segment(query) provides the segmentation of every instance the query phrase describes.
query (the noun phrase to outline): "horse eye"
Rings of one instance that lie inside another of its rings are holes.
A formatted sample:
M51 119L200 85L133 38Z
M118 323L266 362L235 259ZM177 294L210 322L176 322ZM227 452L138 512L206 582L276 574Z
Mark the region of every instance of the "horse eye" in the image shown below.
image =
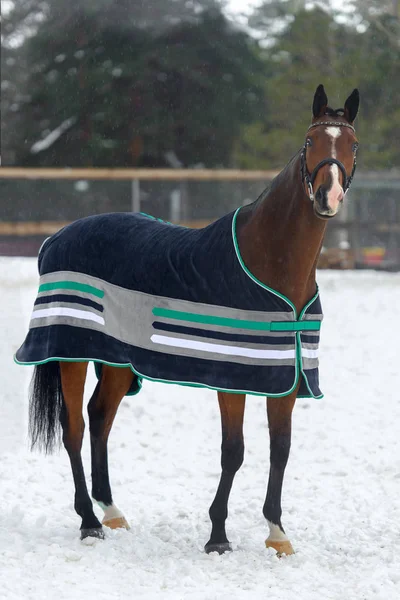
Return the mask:
M312 140L309 138L307 138L306 141L306 145L307 147L311 147L312 145Z

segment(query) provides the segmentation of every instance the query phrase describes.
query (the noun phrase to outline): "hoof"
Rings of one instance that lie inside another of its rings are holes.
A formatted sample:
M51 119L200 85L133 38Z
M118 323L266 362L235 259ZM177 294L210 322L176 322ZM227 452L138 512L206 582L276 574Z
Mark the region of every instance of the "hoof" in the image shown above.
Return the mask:
M230 543L228 542L224 542L226 543L207 543L204 548L205 552L208 554L212 552L216 552L220 555L224 554L226 552L232 552L232 547Z
M116 518L108 519L103 518L102 524L107 527L113 529L123 528L129 531L130 527L125 517L114 517Z
M80 539L83 540L89 537L91 537L99 539L104 539L105 537L102 527L95 527L91 528L85 528L81 529L81 532Z
M290 555L294 554L294 550L289 540L281 541L275 541L267 539L265 542L266 547L275 549L279 558L283 555Z

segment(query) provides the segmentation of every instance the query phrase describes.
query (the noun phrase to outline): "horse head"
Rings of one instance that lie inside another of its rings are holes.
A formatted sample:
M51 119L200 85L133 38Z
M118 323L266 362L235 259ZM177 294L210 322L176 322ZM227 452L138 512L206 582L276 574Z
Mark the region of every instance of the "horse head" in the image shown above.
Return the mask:
M347 99L343 109L333 109L328 106L328 100L323 85L319 85L315 93L312 109L313 113L312 123L307 131L305 143L301 154L302 166L302 176L306 192L312 202L316 216L323 219L329 219L336 215L350 186L356 167L356 155L358 144L353 124L357 114L359 105L359 93L356 88Z

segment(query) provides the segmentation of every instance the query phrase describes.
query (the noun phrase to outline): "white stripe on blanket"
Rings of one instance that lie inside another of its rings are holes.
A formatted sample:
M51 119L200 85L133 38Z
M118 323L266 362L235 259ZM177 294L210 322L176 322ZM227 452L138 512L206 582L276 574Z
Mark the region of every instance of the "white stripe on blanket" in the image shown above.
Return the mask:
M276 359L286 359L295 358L296 354L295 350L262 350L209 343L178 338L171 338L167 336L157 335L152 335L150 339L154 343L169 346L192 349L207 352L229 355L244 356L253 358Z
M94 321L102 325L106 324L105 323L104 318L94 313L87 311L80 310L64 307L53 307L51 308L35 310L32 314L31 319L35 319L48 317L61 316L68 316L73 317L77 319L85 320Z
M318 358L318 349L313 349L302 347L302 356L308 358Z

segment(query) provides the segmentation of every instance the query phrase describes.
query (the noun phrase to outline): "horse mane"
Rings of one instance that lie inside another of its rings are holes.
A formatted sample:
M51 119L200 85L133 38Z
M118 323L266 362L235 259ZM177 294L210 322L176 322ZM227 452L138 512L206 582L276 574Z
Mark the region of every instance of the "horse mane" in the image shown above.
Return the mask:
M278 184L280 184L286 177L287 170L291 168L293 163L299 155L301 151L301 149L295 153L278 175L276 175L272 181L267 186L256 199L256 200L248 206L254 206L260 203L265 199L269 192L274 190Z

